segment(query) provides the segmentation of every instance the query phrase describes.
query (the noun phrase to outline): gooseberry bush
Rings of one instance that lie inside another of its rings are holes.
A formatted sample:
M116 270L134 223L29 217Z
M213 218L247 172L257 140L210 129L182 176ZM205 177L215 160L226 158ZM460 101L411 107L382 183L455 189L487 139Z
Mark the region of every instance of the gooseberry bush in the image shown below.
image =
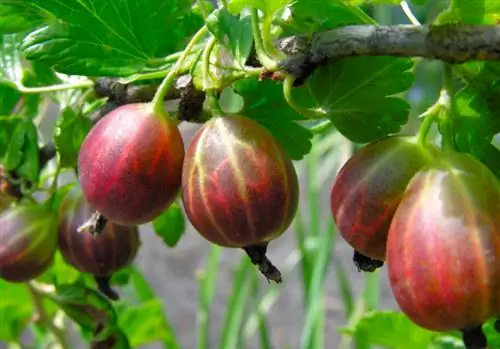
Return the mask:
M223 1L151 0L3 0L0 9L0 340L11 348L75 348L82 344L89 348L117 349L138 348L157 342L167 348L184 348L162 305L177 300L157 294L136 263L146 233L155 234L165 242L165 253L174 253L188 225L211 249L199 282L198 319L192 326L198 349L214 348L210 317L223 250L240 250L242 259L235 272L224 323L217 331L217 346L223 349L246 348L257 342L259 348L396 348L500 348L500 150L496 136L500 131L500 25L500 2L485 0L227 0ZM295 317L302 330L296 342L275 345L267 316L295 266L300 264L304 319L295 313L296 303L289 307L286 318ZM341 341L329 344L324 337L333 327L325 316L326 284L331 275L344 307L345 326L334 329ZM294 229L296 246L283 261L274 257L270 246L277 246ZM381 273L387 274L387 287L396 309L383 309L378 305ZM347 264L336 256L337 240L351 255ZM187 142L181 126L198 125L198 131ZM365 289L358 296L350 279L363 278ZM149 224L154 233L140 229Z

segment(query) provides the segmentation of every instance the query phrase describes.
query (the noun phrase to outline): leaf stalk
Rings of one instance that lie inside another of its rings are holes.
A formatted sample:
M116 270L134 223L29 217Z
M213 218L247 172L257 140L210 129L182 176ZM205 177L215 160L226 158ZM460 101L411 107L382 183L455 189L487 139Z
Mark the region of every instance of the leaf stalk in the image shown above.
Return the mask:
M208 32L208 28L205 24L192 38L186 47L182 54L164 79L156 92L152 101L153 107L155 114L162 115L166 114L164 106L164 99L166 94L173 84L176 78L179 74L182 66L195 44L203 38Z

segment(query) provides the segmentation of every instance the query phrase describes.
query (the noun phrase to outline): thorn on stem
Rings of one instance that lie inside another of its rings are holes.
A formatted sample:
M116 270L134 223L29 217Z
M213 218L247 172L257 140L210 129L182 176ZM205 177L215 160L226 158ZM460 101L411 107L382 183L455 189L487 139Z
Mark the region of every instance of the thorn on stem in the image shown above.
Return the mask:
M264 244L247 246L242 248L247 254L254 265L258 266L259 270L266 278L268 282L273 281L277 283L282 283L282 278L281 273L271 262L266 256L267 248L268 244L266 243Z

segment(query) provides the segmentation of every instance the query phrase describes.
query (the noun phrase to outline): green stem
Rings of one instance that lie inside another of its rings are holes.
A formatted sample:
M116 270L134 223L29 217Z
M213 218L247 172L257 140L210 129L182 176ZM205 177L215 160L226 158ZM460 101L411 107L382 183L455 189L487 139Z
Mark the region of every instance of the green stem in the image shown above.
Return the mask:
M283 83L283 94L286 101L296 112L310 119L314 120L318 119L322 119L326 117L325 113L322 113L316 110L312 110L307 108L304 108L298 105L293 98L292 93L293 83L295 78L291 76L287 76Z
M259 25L259 21L258 10L254 8L251 12L251 21L254 44L257 56L262 65L269 71L275 71L277 68L277 62L270 58L266 53L262 39L260 30Z
M400 4L400 6L406 16L413 25L415 25L420 26L421 24L414 14L406 0L403 0Z
M421 115L424 119L421 124L418 131L417 136L418 141L421 145L425 145L427 141L427 137L429 132L432 125L436 120L443 107L439 100L430 107L430 108Z
M217 41L215 37L212 36L209 40L203 52L202 61L202 68L203 86L205 90L209 88L211 86L210 63L210 56L214 48Z
M85 88L94 86L94 82L90 80L85 80L79 82L53 85L40 87L26 87L20 83L16 83L15 86L21 93L28 94L34 94L47 93L67 90L72 89Z
M165 114L164 101L165 96L168 91L171 87L179 73L182 66L189 54L194 45L208 32L208 28L204 26L198 30L198 31L192 38L185 49L182 54L164 79L156 92L154 97L152 101L153 107L155 114L161 115Z
M31 283L27 283L26 285L32 297L37 313L40 322L47 327L54 337L62 349L70 349L66 335L62 329L56 326L46 311L43 303L45 292L42 292L36 287Z
M318 134L322 133L326 130L333 126L333 124L330 120L326 120L308 129L314 134Z
M207 102L213 115L221 116L225 114L224 113L220 107L219 100L215 93L215 90L211 89L206 91Z
M153 63L154 64L158 64L171 63L175 62L180 58L183 53L183 51L179 51L166 56L162 58L158 58L152 59L148 61L149 64ZM191 51L190 55L194 54L198 51L199 51L203 50L204 44L197 44L195 45L194 45Z
M48 193L50 196L48 202L47 200L47 205L52 206L56 197L55 192L56 194L58 178L60 174L62 169L58 160L57 164L56 171L55 169L54 177L52 182Z
M455 150L454 139L453 121L454 113L454 100L455 90L453 84L453 75L452 66L446 63L444 66L444 76L443 87L440 99L443 106L443 110L440 114L440 126L442 137L442 147L444 151L451 151Z
M451 119L448 111L444 111L440 114L442 115L442 119L440 123L440 127L442 138L441 146L442 146L443 151L450 152L448 151L453 151L455 149L453 140L452 136L453 134L453 129Z
M272 18L268 16L269 18L265 17L262 26L262 34L263 46L269 56L271 56L274 60L279 61L283 60L286 56L276 48L273 42L271 35Z

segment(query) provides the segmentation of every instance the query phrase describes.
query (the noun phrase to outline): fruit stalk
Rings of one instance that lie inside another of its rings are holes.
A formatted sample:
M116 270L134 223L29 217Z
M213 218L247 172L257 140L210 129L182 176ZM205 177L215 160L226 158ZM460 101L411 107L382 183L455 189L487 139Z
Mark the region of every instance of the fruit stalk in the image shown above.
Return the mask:
M251 21L254 44L255 50L259 61L267 70L271 71L275 71L277 67L277 63L267 55L264 46L262 39L261 33L259 27L259 21L258 10L254 7L251 11Z
M153 98L152 103L154 107L155 114L164 115L164 107L163 103L166 94L170 89L173 83L175 78L179 75L182 65L188 56L191 50L196 43L203 38L206 33L208 33L208 29L204 24L192 38L186 47L183 53L169 72L160 85Z

